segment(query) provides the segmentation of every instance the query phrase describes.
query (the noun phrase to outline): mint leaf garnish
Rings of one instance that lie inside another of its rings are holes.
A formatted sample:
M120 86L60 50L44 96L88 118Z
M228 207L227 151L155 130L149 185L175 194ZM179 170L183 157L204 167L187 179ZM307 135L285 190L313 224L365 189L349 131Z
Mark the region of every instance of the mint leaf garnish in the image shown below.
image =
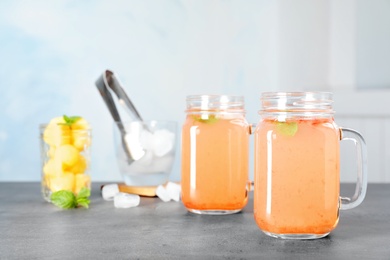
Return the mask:
M90 200L86 198L77 198L77 202L78 206L83 206L81 207L89 208L89 206Z
M57 191L53 193L52 194L50 198L53 204L61 208L66 209L75 208L79 206L81 206L87 208L89 207L90 201L88 198L90 195L90 189L83 187L77 195L76 197L73 193L73 192L67 190L63 190Z
M71 116L63 115L63 120L64 118L65 123L59 123L59 125L62 125L71 126L80 119L82 118L79 116Z
M83 206L81 207L89 208L90 199L89 201L88 197L90 196L90 189L83 187L79 192L76 197L76 201L78 206Z
M77 198L88 198L90 195L90 190L88 188L84 187L82 188L81 189L77 195L76 199Z
M219 119L215 116L217 115L208 115L207 119L203 119L203 118L197 116L193 116L194 120L199 122L208 124L212 124L216 123Z
M77 204L76 202L76 198L73 193L73 192L65 190L61 190L53 193L52 193L50 198L53 204L61 208L66 209L75 208Z
M287 136L291 136L291 137L295 135L298 130L298 126L297 122L277 122L276 125L276 131L281 134Z

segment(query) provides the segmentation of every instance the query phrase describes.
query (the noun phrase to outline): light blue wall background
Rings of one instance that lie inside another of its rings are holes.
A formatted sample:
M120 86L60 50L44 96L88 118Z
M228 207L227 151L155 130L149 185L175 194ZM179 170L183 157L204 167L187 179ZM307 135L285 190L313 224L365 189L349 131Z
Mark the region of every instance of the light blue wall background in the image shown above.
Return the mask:
M184 118L185 98L187 94L240 94L246 97L250 107L249 118L256 119L257 101L261 91L266 90L265 85L272 85L267 74L267 64L262 59L260 53L269 51L261 50L269 41L258 32L263 29L268 33L264 19L268 19L265 13L262 19L258 17L274 5L269 1L213 1L19 1L0 1L0 105L0 181L21 180L33 181L40 180L40 158L38 138L38 125L63 114L84 116L93 126L92 174L93 180L121 180L115 161L112 138L112 120L94 84L98 76L108 67L118 74L129 95L145 119L164 119L177 120L180 126ZM178 157L171 178L176 180L181 177Z
M337 1L321 0L317 1L299 0L293 2L276 0L174 0L82 1L68 0L43 1L1 0L0 8L0 181L40 181L40 159L38 137L38 125L63 114L84 116L93 126L92 169L92 181L112 181L121 180L114 156L112 132L112 119L93 83L105 69L110 69L118 74L128 94L145 119L163 119L176 120L180 126L184 119L185 97L190 94L233 94L245 96L248 122L257 122L260 93L265 91L288 90L332 90L343 87L336 84L337 80L329 77L329 56L339 39L333 39L332 49L329 43L330 28L338 28L338 23L329 27L332 7ZM180 153L170 179L180 180ZM338 55L332 55L337 58L330 64L343 64L337 61ZM355 82L353 78L342 79L346 82ZM344 53L342 44L338 53Z

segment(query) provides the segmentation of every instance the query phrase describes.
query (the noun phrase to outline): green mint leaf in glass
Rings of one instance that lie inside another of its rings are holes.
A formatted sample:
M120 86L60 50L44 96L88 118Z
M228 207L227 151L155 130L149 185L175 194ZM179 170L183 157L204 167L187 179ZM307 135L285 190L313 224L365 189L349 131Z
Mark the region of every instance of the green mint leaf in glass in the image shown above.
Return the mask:
M216 123L219 119L215 116L217 115L207 115L207 118L203 118L198 116L193 116L194 120L199 122L208 124L212 124Z
M85 187L81 188L81 189L77 195L76 199L77 197L77 199L82 198L88 198L90 195L90 189L89 189Z
M77 204L76 202L76 198L73 193L73 192L65 190L61 190L53 193L52 193L50 198L53 204L61 208L66 209L75 208Z
M298 130L298 126L297 122L277 122L276 125L276 131L281 134L287 136L291 136L291 137L295 135Z
M62 125L71 126L81 118L80 116L71 116L63 115L63 120L64 118L65 123L59 123L59 125Z
M77 206L81 206L87 208L89 208L90 200L86 198L78 198L77 201Z

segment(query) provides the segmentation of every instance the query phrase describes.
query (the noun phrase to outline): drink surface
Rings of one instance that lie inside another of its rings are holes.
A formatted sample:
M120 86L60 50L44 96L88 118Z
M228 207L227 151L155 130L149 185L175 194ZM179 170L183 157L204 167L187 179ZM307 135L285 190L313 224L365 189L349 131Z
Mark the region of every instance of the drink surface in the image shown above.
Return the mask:
M246 205L247 201L248 169L248 144L249 136L248 125L243 115L229 117L220 117L213 115L206 115L206 120L203 116L189 114L183 126L182 137L182 177L181 181L182 189L182 199L183 203L188 209L203 210L232 210L241 209Z
M260 228L264 231L277 234L326 234L337 226L339 214L339 132L332 119L310 119L282 122L266 119L259 124L255 133L255 177L254 210L255 219Z

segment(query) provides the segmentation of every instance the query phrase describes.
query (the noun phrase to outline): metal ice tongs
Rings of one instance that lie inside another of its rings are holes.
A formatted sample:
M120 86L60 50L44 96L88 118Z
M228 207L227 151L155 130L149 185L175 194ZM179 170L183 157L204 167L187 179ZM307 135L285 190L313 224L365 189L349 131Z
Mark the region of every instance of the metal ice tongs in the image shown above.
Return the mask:
M119 81L112 71L106 69L101 76L97 79L95 83L114 120L117 124L118 128L120 132L122 146L123 146L128 163L130 164L135 161L135 159L132 154L129 148L126 144L125 138L126 132L120 116L117 109L114 101L110 92L110 90L116 95L120 104L124 106L129 110L131 115L134 116L139 121L143 122L143 120L135 107L121 86Z

